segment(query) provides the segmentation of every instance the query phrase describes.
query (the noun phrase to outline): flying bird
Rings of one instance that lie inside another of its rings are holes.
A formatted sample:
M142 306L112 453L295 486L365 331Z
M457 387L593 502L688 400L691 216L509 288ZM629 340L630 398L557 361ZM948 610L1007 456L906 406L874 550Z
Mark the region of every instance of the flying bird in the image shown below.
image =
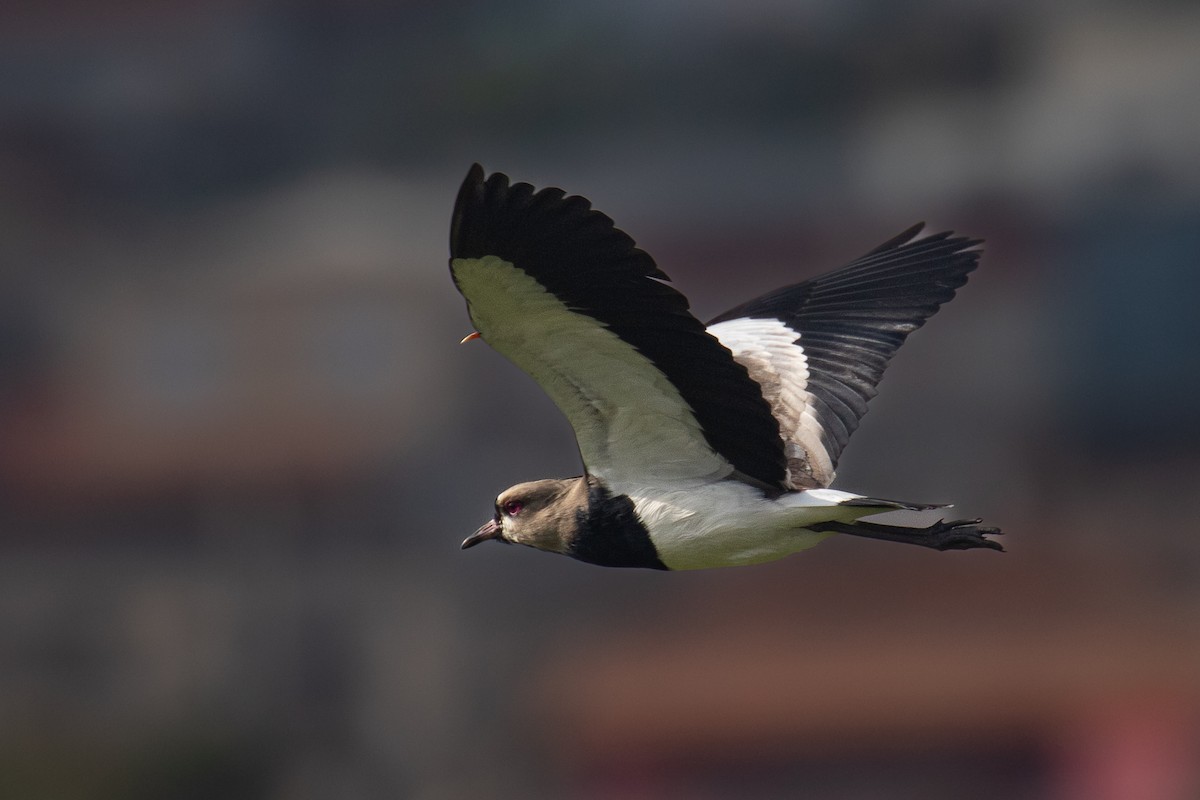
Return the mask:
M476 330L462 341L480 338L533 378L566 416L575 433L585 472L577 477L518 483L497 496L493 517L462 543L464 550L488 540L525 545L604 566L679 570L750 564L782 558L839 533L941 549L1003 548L989 537L1001 532L972 518L910 528L862 519L896 509L927 510L943 506L887 500L830 489L840 454L863 416L890 359L905 339L956 294L980 259L979 241L943 232L918 238L924 224L914 226L840 269L754 298L702 324L651 257L587 200L552 187L540 190L474 164L459 190L450 227L450 269Z

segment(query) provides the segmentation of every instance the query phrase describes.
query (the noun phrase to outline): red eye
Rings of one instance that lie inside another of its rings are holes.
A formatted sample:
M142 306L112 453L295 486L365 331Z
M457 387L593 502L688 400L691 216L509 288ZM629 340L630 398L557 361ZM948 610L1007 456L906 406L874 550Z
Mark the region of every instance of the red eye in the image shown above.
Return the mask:
M510 516L516 516L523 508L523 502L516 500L510 500L503 504L503 509L506 514Z

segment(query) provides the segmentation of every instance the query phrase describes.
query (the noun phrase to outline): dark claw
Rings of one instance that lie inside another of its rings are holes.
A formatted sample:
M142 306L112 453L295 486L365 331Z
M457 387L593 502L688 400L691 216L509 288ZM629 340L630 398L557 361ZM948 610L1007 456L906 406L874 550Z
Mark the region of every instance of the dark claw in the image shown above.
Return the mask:
M987 548L1003 552L1004 548L1001 544L985 537L995 535L1002 535L1002 531L994 527L979 527L980 518L947 522L941 520L923 529L930 538L930 546L940 550Z

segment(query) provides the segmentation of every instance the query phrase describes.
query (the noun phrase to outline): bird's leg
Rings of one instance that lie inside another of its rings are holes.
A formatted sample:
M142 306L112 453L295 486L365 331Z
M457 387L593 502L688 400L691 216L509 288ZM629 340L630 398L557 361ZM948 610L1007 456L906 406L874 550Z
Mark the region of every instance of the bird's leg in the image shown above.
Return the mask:
M849 523L830 521L810 526L811 530L822 532L835 532L876 539L913 544L940 550L986 548L1003 551L1003 547L998 542L988 539L987 535L998 535L1002 533L998 528L978 526L982 519L947 521L941 520L927 527L917 528L860 521Z

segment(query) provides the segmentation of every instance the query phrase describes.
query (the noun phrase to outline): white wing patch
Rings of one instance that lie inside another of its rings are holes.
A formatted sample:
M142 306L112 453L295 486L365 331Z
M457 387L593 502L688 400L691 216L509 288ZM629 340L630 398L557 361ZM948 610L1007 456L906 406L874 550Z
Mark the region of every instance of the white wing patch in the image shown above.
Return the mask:
M628 483L716 481L733 472L732 466L709 446L691 410L672 383L650 361L596 319L571 310L528 274L495 255L477 259L453 258L451 267L459 288L467 300L471 319L485 341L533 378L564 413L573 427L587 471L605 481L617 493Z
M740 318L713 324L707 330L732 352L735 359L747 369L751 378L759 383L777 421L784 441L788 467L788 485L794 489L826 487L834 480L833 464L822 441L822 429L813 408L813 397L808 390L809 370L803 347L797 341L801 335L781 321L774 319Z

